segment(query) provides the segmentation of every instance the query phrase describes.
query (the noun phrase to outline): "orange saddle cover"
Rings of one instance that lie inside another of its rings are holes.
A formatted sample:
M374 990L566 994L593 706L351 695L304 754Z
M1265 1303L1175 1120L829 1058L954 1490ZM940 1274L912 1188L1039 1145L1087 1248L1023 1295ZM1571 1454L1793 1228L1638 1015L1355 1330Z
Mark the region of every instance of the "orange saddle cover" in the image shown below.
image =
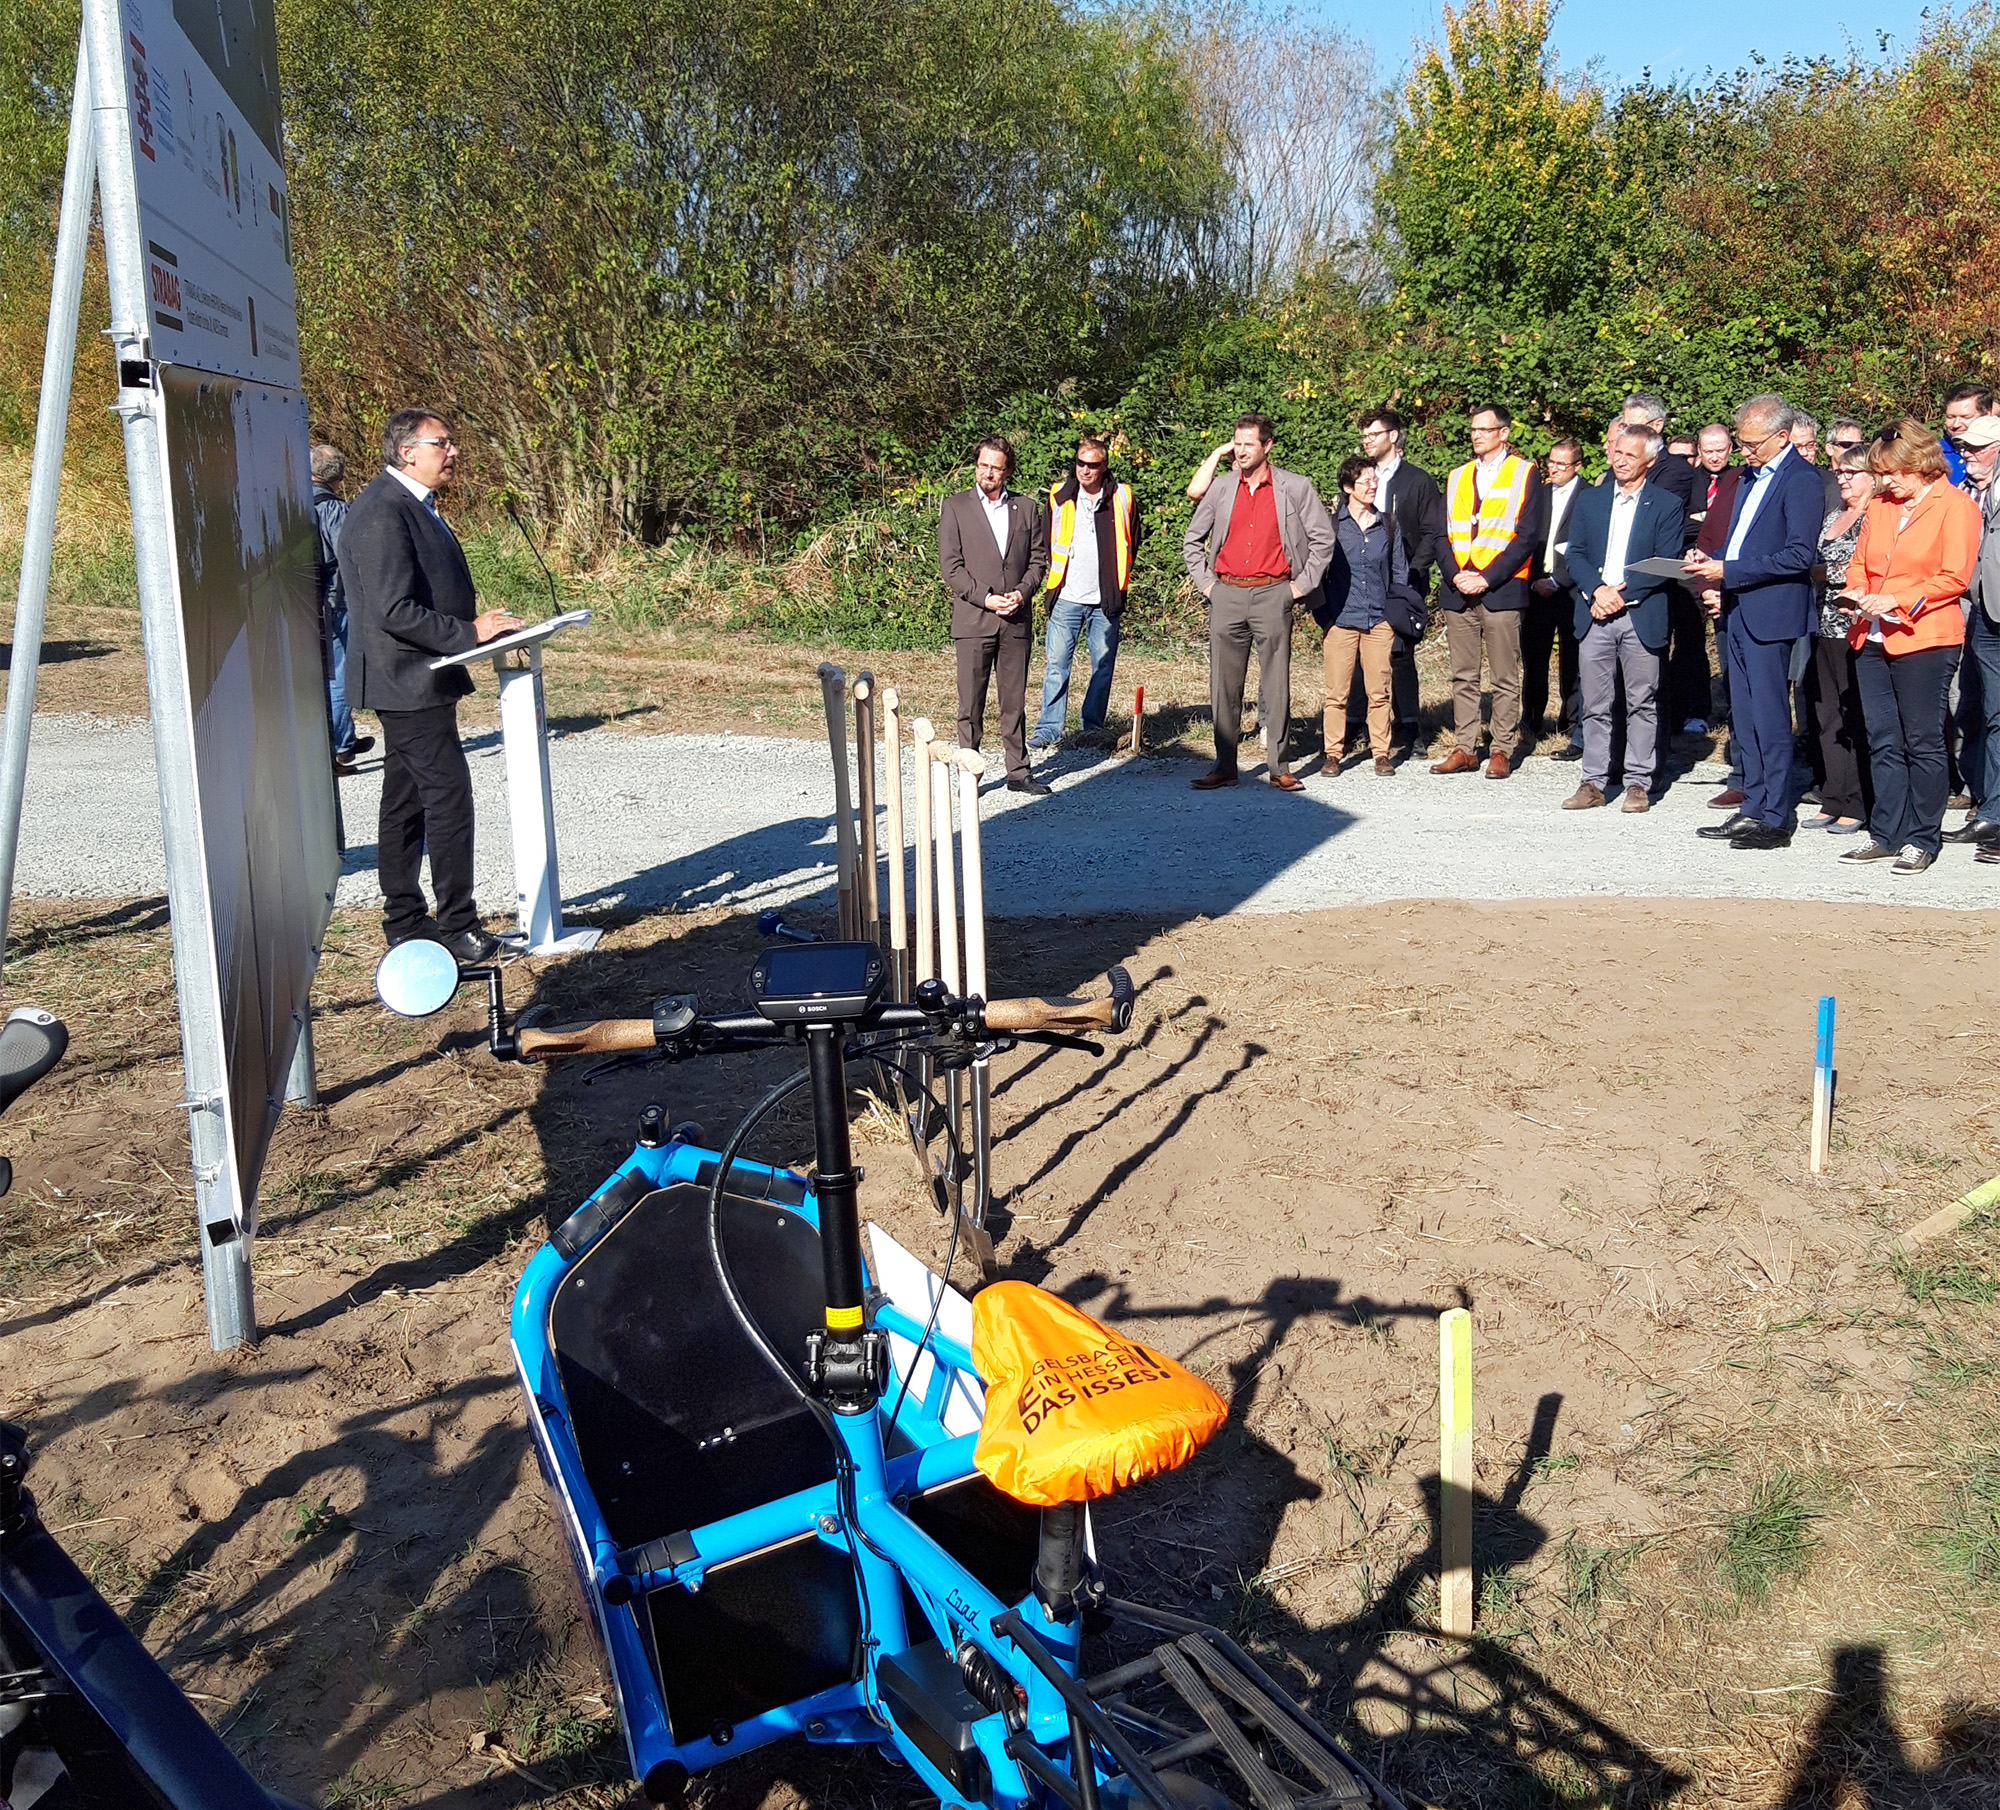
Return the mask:
M1228 1407L1213 1389L1172 1360L1120 1335L1059 1298L1024 1282L1006 1281L985 1287L974 1299L973 1364L986 1386L986 1405L974 1457L976 1467L1008 1497L1038 1507L1091 1500L1184 1463L1225 1421Z

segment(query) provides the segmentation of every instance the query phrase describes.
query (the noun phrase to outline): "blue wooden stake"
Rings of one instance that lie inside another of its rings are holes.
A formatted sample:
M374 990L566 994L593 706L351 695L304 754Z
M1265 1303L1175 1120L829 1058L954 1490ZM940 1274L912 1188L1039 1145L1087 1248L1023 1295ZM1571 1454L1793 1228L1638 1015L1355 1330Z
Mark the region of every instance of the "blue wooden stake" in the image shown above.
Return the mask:
M1811 1171L1816 1174L1823 1172L1829 1145L1833 1092L1833 1050L1835 1011L1835 997L1829 995L1820 997L1818 1008L1811 1144Z

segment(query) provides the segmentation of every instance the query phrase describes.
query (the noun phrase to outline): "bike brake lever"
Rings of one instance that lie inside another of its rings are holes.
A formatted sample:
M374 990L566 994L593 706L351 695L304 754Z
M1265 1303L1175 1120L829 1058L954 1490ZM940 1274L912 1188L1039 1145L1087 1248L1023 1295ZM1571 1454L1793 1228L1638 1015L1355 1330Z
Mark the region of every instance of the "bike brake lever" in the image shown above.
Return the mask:
M1011 1033L1011 1041L1019 1043L1034 1043L1053 1048L1072 1050L1088 1054L1095 1058L1102 1058L1105 1053L1103 1044L1065 1033Z
M587 1087L603 1076L628 1068L638 1068L652 1065L665 1059L666 1051L622 1053L594 1065L582 1075L581 1084Z

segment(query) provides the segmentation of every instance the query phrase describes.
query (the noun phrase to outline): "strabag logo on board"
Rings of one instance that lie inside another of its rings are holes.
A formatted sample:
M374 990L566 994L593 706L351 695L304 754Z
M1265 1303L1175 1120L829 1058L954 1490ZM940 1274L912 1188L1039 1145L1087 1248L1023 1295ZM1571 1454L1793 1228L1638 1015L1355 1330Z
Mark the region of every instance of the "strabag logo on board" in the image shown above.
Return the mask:
M156 319L159 324L177 331L183 330L183 321L179 318L182 307L181 286L178 271L178 261L174 254L155 242L148 241L148 267L149 283Z

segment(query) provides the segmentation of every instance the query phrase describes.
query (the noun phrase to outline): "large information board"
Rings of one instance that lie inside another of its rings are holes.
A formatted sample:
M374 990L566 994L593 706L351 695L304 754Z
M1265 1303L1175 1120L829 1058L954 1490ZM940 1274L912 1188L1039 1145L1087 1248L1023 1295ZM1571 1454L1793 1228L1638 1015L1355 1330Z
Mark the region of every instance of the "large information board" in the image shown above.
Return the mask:
M169 487L182 647L227 1088L223 1105L234 1162L234 1214L245 1231L254 1231L256 1188L275 1125L340 871L340 855L321 663L306 408L297 392L168 366L161 368L163 462Z
M307 409L301 377L281 127L275 0L108 0L117 6L138 244L142 249L158 475L169 563L170 607L148 621L171 625L185 697L155 719L164 791L193 801L200 861L169 864L178 958L191 957L181 995L191 1096L221 1115L228 1159L211 1165L209 1226L225 1212L245 1239L255 1232L257 1187L302 1027L341 863L316 583ZM205 896L198 911L184 894L197 873Z
M122 0L127 87L132 106L132 148L147 273L150 335L155 358L297 390L301 380L280 121L275 10L271 0Z

